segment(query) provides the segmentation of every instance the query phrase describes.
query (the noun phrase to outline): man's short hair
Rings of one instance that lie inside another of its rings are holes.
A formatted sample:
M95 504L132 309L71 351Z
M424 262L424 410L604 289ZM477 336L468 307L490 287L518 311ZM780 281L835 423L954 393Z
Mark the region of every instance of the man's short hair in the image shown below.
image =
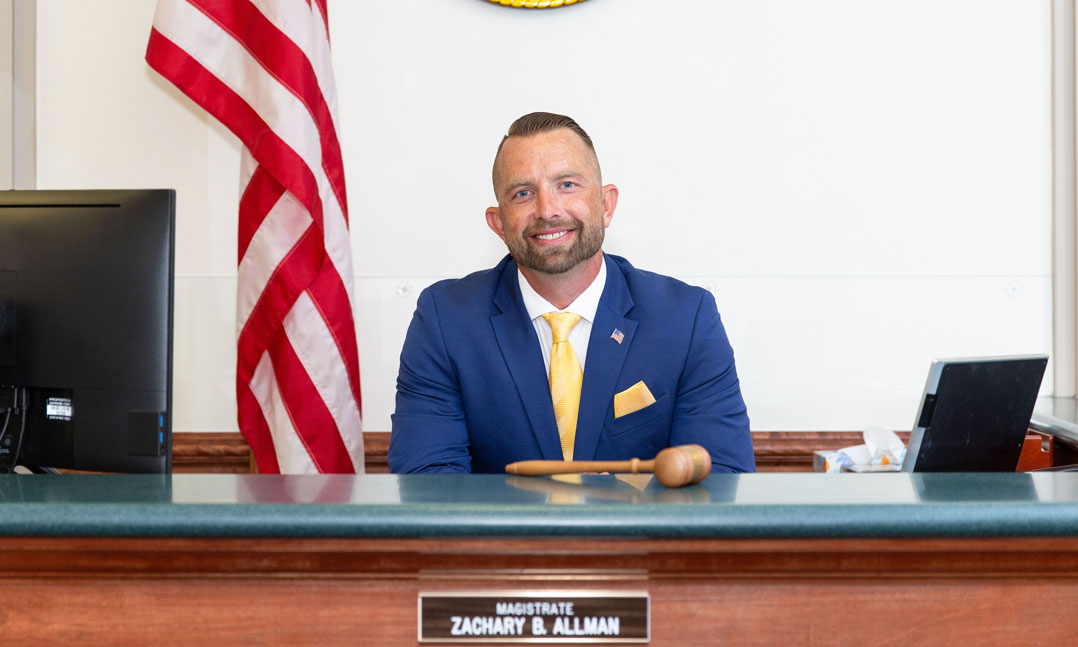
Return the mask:
M507 139L516 136L525 137L562 128L567 128L576 134L584 141L594 154L595 150L591 138L577 122L568 116L545 112L533 112L519 118L511 124L507 133L503 138L496 153L496 158Z
M533 112L520 117L511 124L507 133L500 142L495 157L494 166L496 170L498 157L506 141L511 137L526 137L563 128L567 128L579 136L592 153L596 168L601 178L601 172L593 143L586 131L574 120L570 117L558 114L545 112Z

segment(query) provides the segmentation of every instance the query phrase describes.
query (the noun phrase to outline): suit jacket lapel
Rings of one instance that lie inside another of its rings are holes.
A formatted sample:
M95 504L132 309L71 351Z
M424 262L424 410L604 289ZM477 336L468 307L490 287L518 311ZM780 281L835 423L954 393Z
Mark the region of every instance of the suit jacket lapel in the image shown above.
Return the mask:
M574 452L574 460L593 460L600 432L612 405L617 379L634 337L638 322L624 317L634 304L622 271L617 263L607 257L607 279L590 335L582 385ZM616 329L624 334L620 344L611 336Z
M550 460L562 460L563 456L546 373L539 342L520 295L515 261L505 265L493 302L502 311L490 317L496 338L510 373L514 381L533 431L544 458ZM517 430L505 430L511 434Z

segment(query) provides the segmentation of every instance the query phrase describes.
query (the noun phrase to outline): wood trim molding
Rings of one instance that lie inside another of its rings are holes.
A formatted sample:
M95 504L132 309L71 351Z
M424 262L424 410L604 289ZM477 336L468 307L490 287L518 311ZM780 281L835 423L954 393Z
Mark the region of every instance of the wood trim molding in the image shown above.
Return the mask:
M862 434L858 431L758 431L752 433L758 472L788 471L803 472L812 470L813 452L817 450L833 450L862 443ZM173 435L173 470L177 473L248 473L252 471L250 448L238 432L205 433L197 432L178 432ZM366 473L388 473L387 457L389 442L389 432L364 432ZM899 433L905 442L909 433Z
M251 473L251 450L239 432L216 432L212 433L194 432L175 432L172 438L172 460L174 473Z

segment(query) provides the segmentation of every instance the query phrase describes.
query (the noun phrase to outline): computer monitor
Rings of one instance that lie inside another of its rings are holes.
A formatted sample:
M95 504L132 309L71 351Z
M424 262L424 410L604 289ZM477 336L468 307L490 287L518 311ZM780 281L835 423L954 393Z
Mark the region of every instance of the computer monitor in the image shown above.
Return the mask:
M1035 355L935 360L931 365L902 469L909 472L1015 472L1048 359L1046 355Z
M16 463L33 468L67 468L72 470L141 473L170 473L175 192L171 190L91 190L83 191L0 191L0 434L0 471L9 471Z

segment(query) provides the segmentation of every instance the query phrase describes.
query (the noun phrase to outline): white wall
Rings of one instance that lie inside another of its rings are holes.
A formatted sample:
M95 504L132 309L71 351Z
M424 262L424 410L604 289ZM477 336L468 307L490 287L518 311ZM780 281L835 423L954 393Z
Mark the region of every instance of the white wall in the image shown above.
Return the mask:
M0 190L13 189L13 131L12 127L14 87L13 47L0 47ZM0 43L13 43L13 7L12 0L0 0Z
M606 180L618 184L622 197L605 250L713 290L733 342L754 429L857 429L876 424L909 429L929 362L934 357L1050 351L1051 345L1050 4L1048 0L763 1L595 0L553 11L517 11L480 0L368 0L331 3L330 10L355 256L358 329L366 429L388 430L398 352L419 290L432 281L490 266L505 252L481 216L492 200L489 176L494 149L511 120L530 110L570 113L594 136ZM142 58L153 12L152 0L38 0L38 187L51 188L170 186L178 190L175 426L178 431L235 429L233 349L238 149L231 135L149 70Z

